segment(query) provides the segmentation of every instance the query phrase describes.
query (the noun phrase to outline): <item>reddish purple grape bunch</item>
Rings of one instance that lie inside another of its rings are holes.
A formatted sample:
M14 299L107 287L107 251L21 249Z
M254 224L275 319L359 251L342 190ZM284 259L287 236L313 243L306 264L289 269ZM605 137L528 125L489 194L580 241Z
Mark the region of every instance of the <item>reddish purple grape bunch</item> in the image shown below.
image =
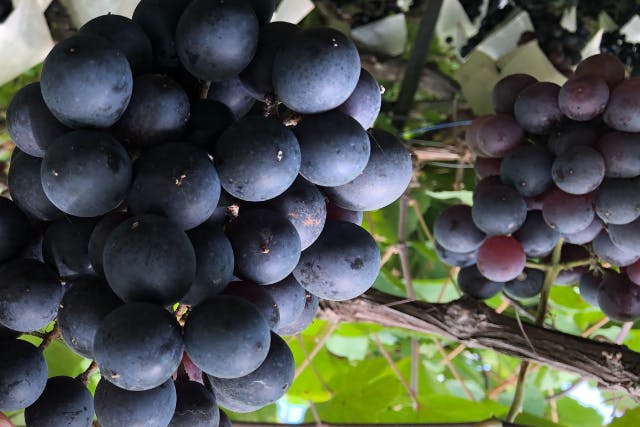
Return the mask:
M540 82L530 75L514 74L501 79L493 89L492 98L495 114L481 116L473 121L466 134L466 144L475 156L475 170L479 180L473 192L473 206L455 205L444 210L435 221L434 231L437 252L444 263L461 267L457 282L463 292L479 299L489 298L500 292L517 299L532 298L541 292L555 253L555 273L551 278L555 285L579 285L580 294L587 303L599 307L610 318L621 321L640 319L640 77L625 78L625 67L616 56L600 54L587 58L578 65L573 76L561 86L548 82Z

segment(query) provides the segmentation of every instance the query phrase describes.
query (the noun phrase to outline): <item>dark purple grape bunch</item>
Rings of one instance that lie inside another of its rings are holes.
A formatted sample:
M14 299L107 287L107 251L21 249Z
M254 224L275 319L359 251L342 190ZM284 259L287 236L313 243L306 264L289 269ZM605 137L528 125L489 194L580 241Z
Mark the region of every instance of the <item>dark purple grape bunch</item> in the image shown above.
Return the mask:
M558 266L550 279L554 285L580 285L580 293L588 303L598 306L610 318L621 321L640 319L640 77L625 78L625 68L617 57L607 54L599 54L583 60L577 67L573 76L561 86L547 82L540 82L525 73L506 76L494 86L492 97L495 113L474 119L466 134L466 144L475 156L475 170L479 180L473 192L473 206L457 205L445 209L435 221L436 249L444 263L459 267L458 284L463 292L479 299L486 299L502 291L508 296L516 299L533 297L541 293L547 272L554 263Z
M411 156L397 136L372 128L381 106L379 83L360 66L360 57L352 41L336 30L325 28L305 29L283 22L270 22L276 1L141 0L131 19L116 15L99 16L53 48L44 62L41 81L20 89L7 110L8 129L17 147L11 158L8 182L12 200L0 197L0 412L24 409L27 425L91 426L94 412L103 427L135 425L172 426L230 426L219 406L237 412L252 412L278 400L290 387L296 370L292 353L281 336L298 334L313 321L321 298L340 301L355 298L373 286L380 267L380 253L374 238L361 226L362 212L390 205L406 190L412 175ZM17 336L47 327L54 321L67 347L96 364L102 377L92 398L81 378L50 377L41 350Z

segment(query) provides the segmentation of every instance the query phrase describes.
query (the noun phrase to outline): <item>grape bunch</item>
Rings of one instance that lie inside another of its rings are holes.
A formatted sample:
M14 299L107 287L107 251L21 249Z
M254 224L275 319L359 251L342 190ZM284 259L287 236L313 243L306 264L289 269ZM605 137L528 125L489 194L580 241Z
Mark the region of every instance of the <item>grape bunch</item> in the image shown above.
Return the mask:
M285 22L269 22L275 7L274 0L141 0L131 19L111 14L95 18L52 49L43 64L41 81L20 89L6 112L9 131L17 147L11 158L8 182L11 199L0 199L0 412L24 409L27 426L90 426L95 413L102 426L230 426L219 406L238 412L252 412L280 398L292 383L295 368L292 353L281 336L298 334L313 320L321 299L349 300L365 292L375 281L380 265L380 252L372 236L360 226L363 212L392 204L406 189L413 173L410 155L400 140L386 131L371 129L381 106L380 86L362 67L353 42L333 28L303 29ZM85 386L89 370L78 378L48 377L48 368L41 350L18 336L47 328L52 321L71 350L93 361L102 376L93 397Z
M533 298L554 283L559 286L579 284L580 295L588 303L598 307L613 320L632 321L640 317L640 77L625 78L625 67L617 57L609 54L599 54L587 58L578 65L573 76L561 86L547 82L540 82L530 75L516 74L503 78L493 87L492 99L495 113L475 119L466 132L466 144L475 156L475 170L479 180L473 192L473 206L453 205L441 212L433 225L437 251L444 263L459 267L458 284L463 292L479 299L489 298L501 292L514 299Z

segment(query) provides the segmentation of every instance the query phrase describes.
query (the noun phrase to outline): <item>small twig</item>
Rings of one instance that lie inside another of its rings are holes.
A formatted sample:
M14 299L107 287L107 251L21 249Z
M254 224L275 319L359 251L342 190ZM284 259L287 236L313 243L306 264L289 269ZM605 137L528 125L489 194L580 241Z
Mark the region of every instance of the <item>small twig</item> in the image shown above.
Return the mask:
M460 384L463 391L468 398L472 401L477 401L473 395L465 384L463 379L457 369L452 363L451 361L446 362L447 367L454 377ZM433 341L438 349L443 358L445 359L447 358L447 354L441 344L439 340L434 338Z
M331 395L335 395L331 389L322 377L314 365L313 361L309 361L309 366L320 383L323 388ZM304 359L308 358L308 354L306 351L303 338L301 334L297 335L302 354L306 358Z
M595 324L590 327L581 334L582 337L585 338L589 337L592 334L608 323L610 319L606 316L603 318Z
M533 353L537 355L537 352L533 344L526 333L522 324L518 311L515 312L517 323L521 331L523 336L530 347Z
M313 415L316 426L317 427L323 427L323 423L318 412L316 407L312 400L308 400L309 406Z
M389 246L383 254L381 258L380 268L381 268L390 260L393 255L398 253L397 248L394 244L393 246Z
M546 265L533 262L526 262L525 267L538 270L544 271L548 271L549 267Z
M517 380L516 386L516 390L514 395L513 400L506 418L506 422L514 422L516 417L522 409L522 405L524 400L524 384L526 379L527 371L530 365L528 361L522 361L520 365L520 369Z
M38 348L39 350L43 351L56 339L60 336L60 331L57 322L56 322L53 329L48 333L46 335L43 340L40 344Z
M615 343L619 345L623 343L633 326L633 322L624 322L622 326L620 331L615 340Z
M507 300L508 300L511 306L515 308L518 312L529 320L531 321L535 321L536 315L535 317L535 313L532 312L525 306L520 302L510 297L503 293L502 297Z
M557 399L566 395L576 388L581 384L587 380L585 377L581 377L572 384L569 387L554 394L551 394L545 398L546 400L550 401L554 401Z
M466 349L466 346L463 344L459 344L456 348L449 353L441 360L440 364L443 365L447 364L460 354L460 353Z
M304 370L307 366L313 359L324 345L331 335L337 328L340 325L337 323L331 323L325 334L321 337L312 350L297 368L295 372L294 378L297 378Z
M411 198L409 200L409 206L413 208L414 211L417 218L419 228L428 240L435 246L435 240L423 216L421 208L418 202L415 199Z
M391 357L384 347L376 334L375 333L372 337L378 348L381 353L409 395L413 403L413 407L419 407L420 405L416 395L413 390L409 385L404 377Z
M550 399L553 394L553 390L549 388L548 392L549 396L547 398L549 401L551 412L551 419L553 423L558 423L559 421L557 403L555 399Z
M207 99L211 84L211 81L204 81L201 86L199 95L200 99Z
M86 385L87 384L89 379L92 375L98 371L98 366L95 360L90 363L90 364L86 370L82 373L76 377L79 381Z

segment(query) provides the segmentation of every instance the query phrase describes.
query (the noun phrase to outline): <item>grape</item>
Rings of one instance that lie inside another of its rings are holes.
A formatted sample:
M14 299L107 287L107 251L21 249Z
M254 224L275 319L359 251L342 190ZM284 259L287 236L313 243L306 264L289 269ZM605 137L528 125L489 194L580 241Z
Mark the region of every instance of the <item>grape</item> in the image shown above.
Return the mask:
M220 136L235 120L235 115L226 105L221 102L207 99L196 99L191 102L190 119L186 141L194 145L211 152L215 151L215 144Z
M526 261L526 256L519 242L512 237L504 236L494 236L489 238L479 247L477 258L477 267L483 276L490 280L497 282L506 282L514 279L523 272Z
M616 246L611 240L608 234L605 230L602 230L592 243L592 247L595 254L604 261L617 266L623 267L632 264L640 258L640 254L631 253Z
M603 313L613 320L622 322L633 321L640 317L640 286L630 281L626 275L609 270L605 274L597 293L598 304Z
M139 302L125 304L115 309L104 318L95 334L93 352L103 377L120 388L132 391L150 390L161 385L171 377L181 362L184 347L180 326L172 315L160 306Z
M640 255L640 218L639 218L627 224L619 225L613 224L609 224L608 229L611 240L616 246L623 250L635 255Z
M486 157L504 157L521 144L524 138L524 134L523 130L511 116L503 114L499 114L486 117L479 126L476 134L478 150Z
M271 333L270 348L267 356L263 363L254 371L245 376L238 378L217 378L213 376L209 376L215 394L220 405L228 409L241 413L252 412L274 402L284 395L293 382L295 370L295 363L292 353L285 341L275 333Z
M97 222L97 218L64 218L51 223L47 228L43 236L42 253L44 261L50 266L55 269L61 278L66 279L84 275L93 275L95 272L90 260L88 252L88 245L91 234Z
M603 229L604 225L602 221L599 217L595 217L589 226L583 230L574 233L566 234L562 234L566 242L578 245L586 244L592 241L599 233Z
M55 117L65 125L76 128L87 127L105 128L114 124L123 113L131 97L133 84L131 69L125 55L103 38L87 34L77 34L56 44L44 60L40 84L44 102Z
M618 85L625 78L625 69L624 65L616 55L601 53L599 54L593 55L581 61L576 68L574 75L577 77L584 76L596 76L604 79L607 83L610 89L612 89Z
M337 110L320 114L307 116L295 127L294 132L300 144L301 156L300 174L312 183L323 186L334 187L346 184L358 177L367 165L370 154L370 144L368 134L355 119Z
M187 6L178 22L175 35L175 44L178 55L185 68L192 74L200 79L210 81L221 81L235 76L249 64L257 48L259 24L255 14L251 7L245 2L211 2L207 0L194 0Z
M460 289L463 293L477 299L487 299L492 297L502 291L505 283L492 281L483 276L475 265L473 265L459 270L457 278L457 282Z
M504 185L499 175L493 175L488 177L481 179L477 182L473 190L472 199L474 204L479 194L480 196L485 190L490 188L496 185L500 186Z
M519 94L526 88L533 84L539 82L536 78L527 74L513 74L505 77L498 81L494 86L492 92L492 101L493 107L496 113L501 113L512 114L513 112L514 105Z
M85 23L78 31L80 33L89 34L101 37L107 40L124 53L130 65L133 76L150 72L153 64L153 50L151 42L149 38L141 26L130 19L123 16L111 14L107 14L95 18Z
M17 259L4 263L0 268L0 323L11 329L22 332L33 331L44 327L55 318L63 293L63 289L55 273L48 267L39 261L28 259Z
M488 235L499 235L510 234L520 228L526 219L527 209L524 200L520 194L511 187L501 184L496 184L475 192L474 203L472 207L472 214L473 220L477 227Z
M477 157L475 161L474 166L475 171L478 178L481 179L491 176L499 176L503 159L499 158L493 158Z
M191 381L177 380L175 384L177 399L175 411L168 427L205 427L218 426L220 419L220 414L214 394L208 390L202 385L196 382Z
M252 7L258 19L259 24L262 26L261 31L265 24L267 24L271 19L275 11L276 7L276 0L248 0L249 5Z
M391 134L383 130L373 129L370 133L371 150L369 160L366 167L359 176L347 184L336 187L325 188L324 191L332 203L346 209L360 211L377 210L390 204L402 195L411 180L412 172L411 154L406 150L401 141Z
M241 278L260 284L269 284L277 282L283 279L293 271L300 257L300 240L294 226L282 215L266 209L256 209L242 212L238 218L230 224L227 230L227 234L233 248L236 274Z
M41 87L39 81L27 85L20 89L13 97L7 109L6 116L8 132L14 142L19 149L32 156L43 157L50 143L58 137L70 130L56 119L48 109L42 97Z
M28 342L16 339L1 341L3 350L0 354L0 411L13 411L25 408L35 402L42 393L47 382L47 365L41 351Z
M42 159L27 154L16 148L12 154L8 176L8 186L13 201L20 209L28 215L38 220L47 221L52 221L64 216L63 212L50 202L43 190L41 179L41 169Z
M551 172L552 177L557 187L566 192L572 194L587 194L598 188L604 178L605 172L605 162L599 152L592 148L585 146L575 146L567 149L554 160Z
M604 122L610 127L615 130L627 132L640 132L640 101L637 100L640 93L640 77L632 77L623 81L614 88L611 94L608 105L603 115Z
M434 238L441 246L450 251L460 253L467 253L477 250L484 240L486 236L482 231L477 228L473 221L471 207L464 205L454 205L448 207L439 214L434 223Z
M280 322L280 325L286 325L296 320L302 313L304 309L306 300L305 298L306 292L304 288L300 285L293 275L290 275L281 281L274 284L262 287L266 293L272 297L278 309Z
M88 240L88 254L93 271L101 275L104 275L103 260L104 249L108 238L111 232L120 224L131 216L128 212L115 211L109 213L102 217L92 230Z
M87 358L93 358L93 348L96 332L105 316L118 307L123 304L103 280L95 277L83 276L72 280L68 289L65 293L60 304L57 319L61 334L67 346L75 352Z
M218 426L219 427L232 427L232 423L224 411L220 410L219 411L219 416L220 420Z
M448 250L443 247L436 241L435 244L435 251L439 259L444 263L451 266L466 267L476 264L477 258L477 250L465 253L461 253L453 252Z
M30 225L27 216L10 200L6 198L0 197L0 262L6 261L17 256L28 244L30 235Z
M520 243L525 253L528 257L537 258L546 256L553 250L560 238L560 233L547 225L543 217L542 212L536 210L534 211L529 211L522 227L515 232L514 236Z
M194 229L190 230L187 234L194 248L196 259L196 271L194 280L188 292L180 299L183 304L195 305L220 293L231 280L233 275L234 257L232 246L219 225L215 224L205 223Z
M269 327L266 320L254 305L240 298L231 296L218 296L207 300L194 307L188 317L184 326L184 336L186 351L192 362L206 373L221 378L235 378L247 375L257 369L265 359L269 350L270 336Z
M178 58L174 41L175 32L178 21L183 11L190 2L190 0L141 0L134 10L132 20L143 28L150 40L153 48L154 64L154 68L163 69L179 67L180 63Z
M228 285L221 294L238 297L254 305L262 315L267 322L270 329L276 328L280 321L280 316L278 307L271 295L265 290L265 286L261 286L248 282L236 282L228 283Z
M282 124L273 119L254 116L240 120L226 130L219 139L216 147L215 162L222 187L233 196L245 201L264 201L275 197L283 193L295 180L300 168L300 147L294 134Z
M302 114L310 114L323 112L336 108L347 100L357 85L361 69L359 55L354 43L338 30L327 28L310 28L292 35L287 43L279 49L275 57L273 67L273 85L278 99L291 109ZM321 96L309 96L312 94L321 94Z
M539 82L533 84L522 90L514 105L514 114L517 121L525 131L535 134L548 134L563 119L563 115L558 105L558 95L560 88L557 84L548 82Z
M599 136L596 128L591 122L564 122L552 132L548 140L548 149L557 156L560 155L569 148L573 146L580 145L594 146L598 140Z
M281 324L274 332L283 336L288 336L297 335L308 327L314 319L319 307L319 301L318 297L306 291L305 298L305 304L302 313L293 322L286 324Z
M213 213L218 203L220 191L220 183L216 169L204 150L184 143L167 143L145 151L136 161L134 178L127 199L130 212L135 215L151 213L165 216L176 225L185 230L191 229L205 222Z
M364 129L368 129L373 126L380 111L382 98L381 90L380 86L373 76L365 69L361 69L359 79L356 87L347 100L337 108L339 110L357 120Z
M18 337L22 334L18 331L14 331L0 324L0 343L1 341L10 340Z
M255 99L252 94L248 91L238 77L234 77L218 82L212 83L207 93L207 99L219 102L227 106L233 114L235 119L239 119L245 116L251 110L255 103Z
M537 145L527 144L515 149L504 158L500 166L500 175L504 183L513 186L522 196L531 197L542 194L550 185L552 181L551 172L553 157L545 148Z
M272 22L264 25L260 28L257 50L249 65L240 73L239 78L247 91L255 98L259 100L264 100L267 95L273 94L272 72L274 59L276 54L280 47L284 44L295 34L301 31L298 26L287 22Z
M545 220L549 226L563 234L571 234L583 230L590 225L595 216L592 199L591 195L572 195L557 189L544 198L542 213Z
M542 290L545 276L544 272L535 269L525 268L524 272L514 279L504 284L504 293L508 296L515 299L524 299L531 298L539 294Z
M121 144L106 132L91 130L79 130L64 135L53 142L42 161L41 170L42 186L46 195L55 206L67 214L82 217L93 217L102 215L115 208L123 201L131 181L132 173L131 159Z
M363 212L361 211L347 210L349 209L342 208L327 200L326 203L326 220L339 220L344 221L351 222L357 225L361 225L363 220Z
M612 178L632 178L640 175L640 137L636 134L620 132L609 132L602 136L597 142L596 147L601 154L605 162L605 176Z
M485 115L474 119L471 124L467 129L465 135L465 143L470 150L478 156L484 157L488 155L481 151L478 144L478 134L479 130L485 121L495 116L491 115Z
M300 238L301 248L303 250L310 246L318 237L322 231L326 220L327 210L324 197L318 188L300 176L299 176L289 188L281 195L264 203L264 207L279 213L287 218L296 229Z
M599 217L606 223L620 225L630 223L640 216L640 184L639 180L633 179L621 179L611 178L605 180L600 186L595 196L595 210Z
M588 121L600 115L606 108L609 97L609 88L605 80L597 76L591 75L585 75L572 78L564 83L558 94L558 104L561 111L568 117L573 120L580 121Z
M588 272L580 276L579 283L579 289L580 295L584 301L593 306L598 307L598 289L603 279L602 275L594 272Z
M180 85L170 78L166 76L154 74L144 74L134 79L132 96L127 108L115 126L115 131L119 138L129 146L147 148L164 142L177 140L186 133L190 112L189 98Z
M127 219L115 228L107 239L103 254L103 267L107 281L116 294L125 301L145 301L163 304L173 304L186 294L195 276L196 268L196 258L194 250L186 234L167 219L152 215L145 215Z
M352 223L340 221L330 221L325 224L323 232L313 245L303 252L293 274L300 284L308 291L321 298L336 301L340 301L354 298L360 295L370 288L377 277L380 266L380 256L379 249L374 239L367 231Z
M48 379L42 395L33 404L26 408L24 413L26 424L30 427L64 426L69 427L91 427L93 419L94 405L92 395L83 383L76 379L63 376L57 376Z
M143 426L148 427L166 427L169 423L176 407L176 389L172 380L168 380L158 387L144 391L132 391L124 390L103 379L97 385L94 398L95 412L101 427Z

